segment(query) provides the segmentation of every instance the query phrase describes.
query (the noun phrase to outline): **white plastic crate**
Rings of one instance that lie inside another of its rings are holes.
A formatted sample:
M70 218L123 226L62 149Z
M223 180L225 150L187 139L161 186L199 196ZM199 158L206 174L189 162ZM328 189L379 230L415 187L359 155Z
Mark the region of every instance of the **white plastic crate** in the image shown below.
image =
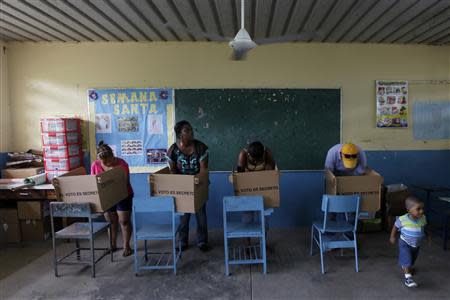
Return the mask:
M63 158L44 158L45 170L48 171L68 171L78 167L81 166L81 156L73 156L75 157Z
M73 145L66 145L62 146L56 145L47 146L43 146L43 151L45 159L46 158L66 158L72 156L76 156L81 155L81 145L75 144Z
M74 118L41 118L41 131L44 132L69 132L80 131L80 119Z
M52 132L41 133L43 147L44 146L53 145L61 145L80 144L81 142L81 136L79 132L58 133Z

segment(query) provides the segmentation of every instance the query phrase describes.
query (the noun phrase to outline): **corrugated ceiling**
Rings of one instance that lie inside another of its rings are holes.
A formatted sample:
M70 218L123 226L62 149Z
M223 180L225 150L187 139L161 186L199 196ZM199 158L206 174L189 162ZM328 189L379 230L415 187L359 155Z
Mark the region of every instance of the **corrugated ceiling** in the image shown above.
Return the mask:
M232 39L240 27L240 0L0 0L0 39L6 42L17 41L49 42L146 41L222 41ZM245 27L257 43L289 42L294 41L309 42L356 43L384 43L450 45L450 0L245 0Z

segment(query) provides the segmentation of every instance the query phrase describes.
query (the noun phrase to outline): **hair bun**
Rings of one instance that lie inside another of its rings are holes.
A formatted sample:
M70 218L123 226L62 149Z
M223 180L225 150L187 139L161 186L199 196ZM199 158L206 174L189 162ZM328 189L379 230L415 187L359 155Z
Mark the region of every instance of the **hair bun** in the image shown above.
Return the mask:
M100 146L104 145L104 141L102 139L100 142L99 140L98 147L102 147Z

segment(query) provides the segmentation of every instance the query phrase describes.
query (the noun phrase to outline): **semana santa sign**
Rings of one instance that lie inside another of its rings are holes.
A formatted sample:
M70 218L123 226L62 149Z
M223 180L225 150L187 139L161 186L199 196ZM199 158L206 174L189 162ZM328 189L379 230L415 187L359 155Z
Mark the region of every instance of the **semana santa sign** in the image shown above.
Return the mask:
M123 158L129 164L131 173L141 173L152 172L159 169L166 164L166 150L174 141L173 133L174 119L174 89L144 88L131 88L129 89L88 89L88 100L94 105L95 125L95 138L96 144L102 140L112 148L116 156Z

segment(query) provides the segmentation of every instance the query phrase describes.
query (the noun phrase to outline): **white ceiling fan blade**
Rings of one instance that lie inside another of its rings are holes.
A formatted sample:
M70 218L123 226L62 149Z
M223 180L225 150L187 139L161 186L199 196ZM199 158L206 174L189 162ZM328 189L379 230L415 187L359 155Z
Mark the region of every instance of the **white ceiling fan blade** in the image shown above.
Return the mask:
M254 41L256 41L258 45L268 44L283 43L293 42L300 41L302 37L305 37L303 35L299 34L297 35L288 35L273 37L258 39Z

